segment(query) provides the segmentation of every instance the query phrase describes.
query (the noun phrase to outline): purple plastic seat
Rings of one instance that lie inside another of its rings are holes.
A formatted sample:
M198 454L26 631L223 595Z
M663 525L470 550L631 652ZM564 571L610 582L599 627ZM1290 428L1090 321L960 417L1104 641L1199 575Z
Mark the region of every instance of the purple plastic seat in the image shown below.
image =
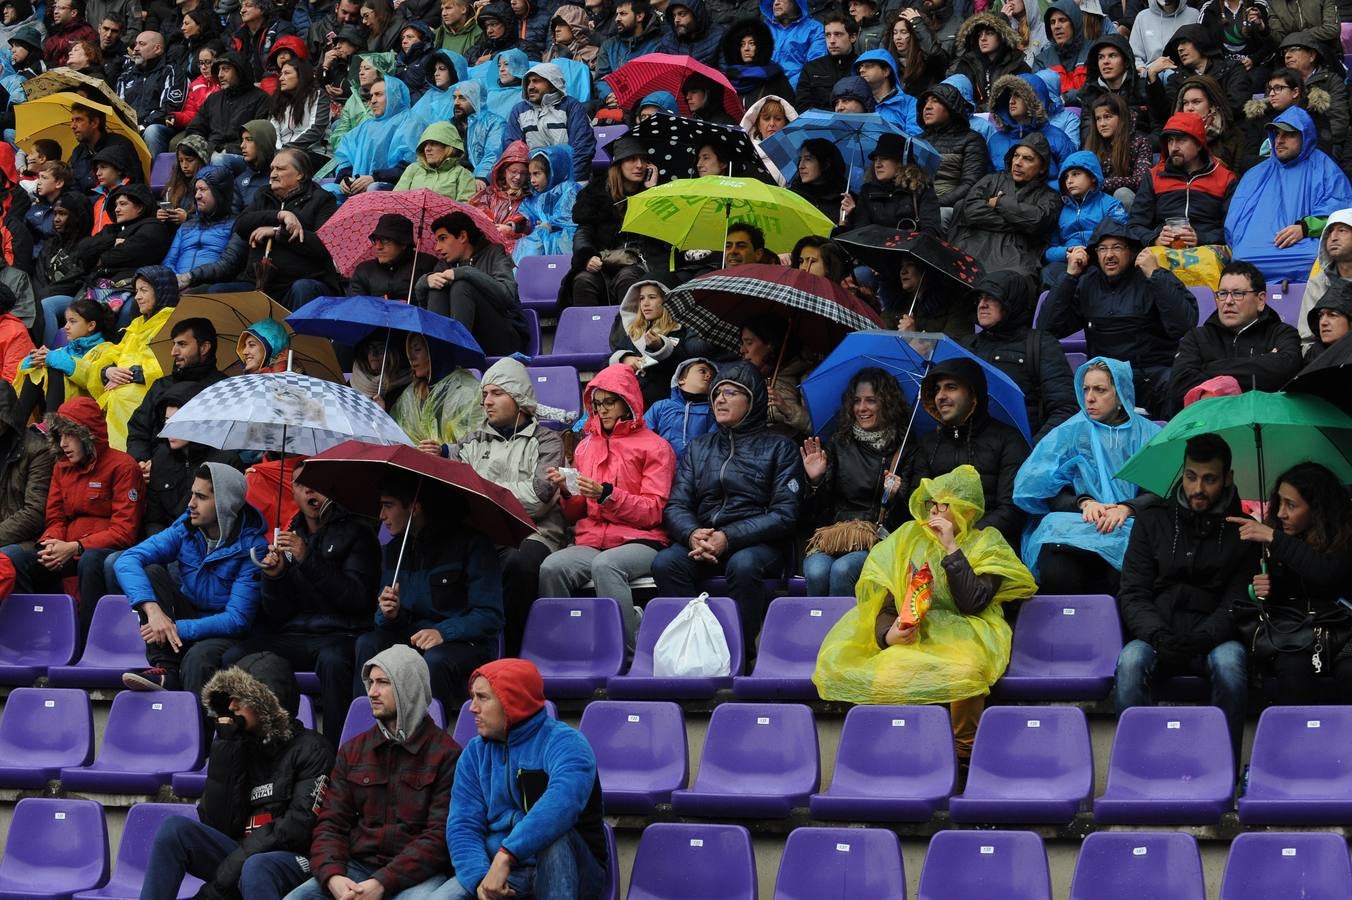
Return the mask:
M1262 712L1254 738L1247 791L1238 801L1239 820L1247 825L1328 825L1352 822L1352 731L1352 706L1273 707Z
M99 887L107 881L109 874L108 834L102 807L94 801L78 799L24 798L14 808L0 868L0 900L64 900L76 892Z
M906 887L904 865L898 840L895 834L884 829L868 828L862 829L803 827L791 832L785 844L775 884L774 900L855 900L860 897L875 900L906 900Z
M43 789L48 782L58 778L62 767L87 765L94 756L94 731L91 706L88 695L83 690L54 688L16 688L6 698L0 722L0 788Z
M644 829L640 838L631 873L627 900L757 900L756 865L749 831L740 825L655 823Z
M1219 894L1220 900L1345 900L1352 895L1352 871L1346 839L1337 833L1312 833L1251 832L1238 835L1231 844Z
M157 196L163 194L167 187L176 161L176 152L171 152L157 154L152 161L149 184L152 191Z
M171 782L172 774L196 768L202 761L202 716L197 696L185 691L137 693L125 691L114 697L99 753L91 765L79 767L62 767L60 776L63 788L70 791L96 791L112 793L151 793Z
M619 674L624 662L624 626L618 604L613 598L542 598L532 603L524 631L520 656L536 664L543 677L546 695L556 697L590 697L596 689L604 687L607 678Z
M593 127L595 142L595 151L592 162L593 173L603 173L611 163L608 145L615 140L629 131L628 125L622 124L601 125Z
M956 771L949 711L943 706L855 706L847 713L839 740L834 774L827 792L814 794L810 800L811 814L818 819L883 822L928 821L936 811L945 808L954 786Z
M994 688L996 696L1017 700L1097 700L1106 697L1112 686L1116 663L1123 644L1119 617L1114 599L1106 595L1043 595L1028 600L1019 612L1009 666Z
M689 775L687 736L681 706L663 701L595 701L586 705L578 728L588 740L596 757L606 812L618 815L650 815L658 803L670 803L672 791L685 788Z
M801 704L757 703L727 703L715 707L709 722L698 773L691 788L673 791L672 804L676 814L692 816L787 817L794 808L807 808L809 796L820 787L820 757L814 718L809 707Z
M1051 900L1050 876L1044 845L1038 834L1022 831L941 831L932 838L922 868L916 900Z
M170 785L174 794L182 798L193 799L201 797L204 792L206 781L206 764L192 770L174 773L171 778Z
M534 385L539 403L560 408L580 415L582 403L578 370L569 366L530 366L528 373Z
M540 313L552 312L557 307L559 287L571 266L571 257L567 255L525 256L519 263L515 274L522 306Z
M658 597L647 604L638 630L633 658L628 673L608 679L605 687L610 698L683 699L711 698L718 690L732 688L732 676L741 674L743 663L743 646L741 628L735 603L730 598L711 596L706 600L722 626L729 647L731 675L722 677L658 677L653 675L653 650L660 635L688 602L689 598Z
M122 688L122 674L145 666L145 644L140 635L138 618L124 595L106 595L99 599L92 618L89 635L83 654L72 666L52 666L47 672L51 686L94 688Z
M1097 832L1089 835L1082 844L1070 889L1069 900L1196 900L1207 896L1196 839L1187 833Z
M1196 299L1198 307L1198 325L1204 324L1212 313L1216 311L1216 305L1214 292L1211 288L1204 286L1194 286L1188 288Z
M462 748L467 746L468 742L478 735L470 708L470 701L466 700L462 705L452 731L452 738ZM443 712L439 701L432 700L435 710L429 710L438 724L445 727L442 722ZM546 699L545 704L545 709L549 718L558 719L557 708L553 701ZM369 727L375 722L371 721L365 727Z
M1014 707L988 707L983 714L977 731L966 790L948 801L953 821L966 824L1005 823L1068 823L1087 802L1094 784L1093 759L1085 714L1077 707Z
M522 309L528 332L527 343L524 353L528 356L535 357L541 353L541 329L537 312L533 309Z
M350 739L371 728L376 724L371 712L370 702L365 695L354 698L349 706L340 735L339 746L346 744ZM427 711L439 728L445 729L445 720L444 711L439 700L431 699Z
M1084 331L1080 330L1059 340L1064 351L1084 352L1086 348L1086 339ZM1042 291L1038 297L1033 322L1036 323L1042 308L1051 291Z
M552 352L536 361L553 366L572 366L581 371L597 371L606 365L611 354L609 338L611 328L621 307L574 306L563 309L560 313Z
M1132 707L1122 712L1115 733L1105 793L1094 801L1095 820L1102 824L1215 824L1232 806L1234 774L1230 742L1224 715L1216 707Z
M1299 310L1307 284L1292 282L1287 283L1284 291L1281 281L1267 286L1267 303L1276 311L1283 322L1297 328L1299 320Z
M77 625L74 600L70 596L61 594L33 595L12 594L0 603L0 685L29 685L53 666L66 666L71 662L76 649Z
M827 632L856 601L853 597L786 597L778 597L770 603L762 626L756 666L751 675L733 678L733 692L739 699L792 700L818 700L818 693L811 679L822 640Z
M149 860L150 849L157 831L164 820L172 816L181 816L195 820L199 819L196 806L188 804L160 803L138 803L128 811L120 842L112 878L105 887L74 894L74 900L138 900ZM194 897L202 885L202 880L187 874L178 893L180 900Z
M315 726L315 719L314 704L312 699L309 695L301 694L299 700L297 718L307 729L314 730Z
M296 672L295 676L298 688L302 694L317 695L322 692L322 685L316 672Z
M1067 364L1072 373L1077 371L1088 359L1087 353L1078 351L1067 350L1065 353Z

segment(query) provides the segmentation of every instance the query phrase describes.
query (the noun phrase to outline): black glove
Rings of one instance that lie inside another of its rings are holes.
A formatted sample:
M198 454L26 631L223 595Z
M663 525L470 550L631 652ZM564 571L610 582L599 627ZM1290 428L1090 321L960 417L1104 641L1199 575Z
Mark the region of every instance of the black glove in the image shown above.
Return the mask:
M238 737L244 734L247 725L243 718L232 713L227 709L225 714L216 719L216 729L217 737L223 740L227 740Z
M232 715L229 705L231 698L228 693L221 691L215 691L208 695L208 706L213 715L217 717L228 717Z

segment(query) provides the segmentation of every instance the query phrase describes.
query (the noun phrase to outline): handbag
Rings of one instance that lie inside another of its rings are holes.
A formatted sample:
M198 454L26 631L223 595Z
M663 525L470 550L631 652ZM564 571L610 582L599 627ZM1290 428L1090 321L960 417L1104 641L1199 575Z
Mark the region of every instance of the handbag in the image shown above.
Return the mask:
M1337 608L1318 611L1276 605L1260 604L1258 608L1258 621L1251 640L1252 655L1257 659L1268 659L1280 654L1310 654L1311 664L1317 675L1329 664L1352 634L1352 619L1344 610Z
M882 524L887 512L887 505L880 505L876 521L859 519L837 522L817 528L804 548L804 557L818 553L823 553L836 557L850 553L870 550L880 541L888 537L888 531ZM894 453L890 466L884 470L884 474L895 467L900 457L901 447Z

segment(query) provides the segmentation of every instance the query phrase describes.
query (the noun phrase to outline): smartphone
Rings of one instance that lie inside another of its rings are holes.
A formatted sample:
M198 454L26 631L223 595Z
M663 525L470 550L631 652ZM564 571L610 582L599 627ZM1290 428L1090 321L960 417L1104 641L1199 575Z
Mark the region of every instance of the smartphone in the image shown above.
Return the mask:
M162 200L158 202L158 207L160 210L167 211L171 209L172 205L169 200Z

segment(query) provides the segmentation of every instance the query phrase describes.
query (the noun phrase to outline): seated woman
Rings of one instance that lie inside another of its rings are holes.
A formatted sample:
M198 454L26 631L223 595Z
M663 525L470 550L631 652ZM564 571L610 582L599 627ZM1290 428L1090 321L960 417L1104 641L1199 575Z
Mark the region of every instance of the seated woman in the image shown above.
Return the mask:
M796 339L789 335L787 321L773 314L761 314L742 325L740 352L742 359L756 366L766 380L769 401L768 428L800 441L808 435L812 425L799 388L802 378L812 369L812 363L803 355Z
M1051 430L1034 448L1020 469L1014 483L1013 502L1024 511L1043 516L1031 533L1026 533L1021 554L1046 594L1103 593L1116 594L1134 514L1159 500L1156 496L1114 476L1119 469L1161 429L1136 411L1132 370L1127 362L1097 357L1078 367L1075 378L1081 411Z
M79 361L90 353L91 364L106 357L112 345L104 346L114 331L112 311L104 305L85 297L71 302L63 311L67 344L52 350L45 345L36 349L21 362L14 384L25 419L37 407L54 412L65 400L88 394L72 379ZM52 377L52 372L65 377Z
M572 148L567 144L537 148L531 151L528 164L531 192L519 208L519 229L525 232L517 241L512 252L513 260L519 263L527 255L571 255L576 227L571 216L578 191L577 184L572 177Z
M263 319L253 323L241 333L237 343L236 351L242 367L242 374L262 374L288 371L291 360L291 335L280 321L270 319Z
M884 134L869 156L870 166L863 184L858 187L858 199L848 192L840 202L839 212L853 228L873 224L903 231L922 231L936 236L940 235L940 206L930 178L915 161L910 140L896 134Z
M325 187L340 198L372 190L387 190L398 181L412 157L405 158L399 151L404 120L409 106L408 88L402 81L391 76L379 75L370 88L369 103L370 117L356 126L337 143L330 166L337 183Z
M817 436L804 441L800 450L807 481L804 510L818 526L806 547L803 568L809 596L851 596L870 549L905 517L904 503L892 501L902 482L897 474L902 440L912 413L894 377L879 367L863 368L850 379L840 403L839 424L825 451Z
M34 295L42 298L39 317L42 327L39 339L51 343L64 321L60 312L83 285L90 267L84 246L91 241L92 203L82 194L71 190L61 194L53 204L53 237L45 242L36 262L33 280Z
M1275 676L1278 702L1291 705L1346 704L1352 696L1352 616L1338 604L1352 578L1352 501L1335 473L1316 463L1300 463L1278 477L1263 522L1234 517L1227 521L1238 525L1241 539L1263 545L1268 571L1254 576L1250 593L1261 612L1237 603L1236 613L1260 670Z
M143 266L160 264L165 257L173 238L173 226L157 219L157 205L147 185L134 182L116 188L109 196L113 206L114 222L95 235L82 248L85 259L90 265L90 274L85 286L96 289L120 292L120 297L129 294L136 272ZM117 321L124 326L136 311L133 304L124 302Z
M389 414L420 450L434 454L443 454L443 446L459 442L468 433L483 424L484 416L481 400L480 384L470 372L439 361L422 335L408 332L405 341L405 352L412 375L410 383L399 394L389 409Z
M644 405L634 373L627 365L611 365L602 370L586 387L583 407L590 412L584 437L575 449L576 494L570 494L564 474L558 468L547 468L548 481L561 491L565 518L573 525L575 544L551 553L540 566L540 596L570 597L592 580L597 596L616 598L625 622L627 652L632 653L639 618L629 586L630 580L651 575L652 558L670 542L661 521L677 463L671 445L647 427L643 417Z
M464 165L464 143L455 126L448 121L430 123L421 133L416 148L414 161L407 166L394 187L396 191L428 189L455 200L469 201L477 191L472 171Z
M1340 279L1336 284L1331 284L1324 295L1313 305L1307 315L1307 325L1314 339L1304 353L1304 363L1309 364L1335 344L1352 332L1352 291L1347 282Z
M487 183L473 194L469 203L485 212L497 227L499 232L507 241L507 249L513 249L517 234L514 225L521 205L529 193L528 152L524 141L516 140L507 145L492 168Z
M350 387L369 398L383 408L388 408L388 402L399 390L408 385L412 377L405 355L403 341L398 339L398 333L383 329L372 333L354 349Z
M314 159L326 160L329 152L327 134L330 118L330 105L328 97L316 84L313 67L305 58L294 57L280 65L278 75L278 89L271 100L270 119L277 133L278 147L290 146L305 150Z
M157 209L156 216L158 221L174 226L182 225L194 209L196 176L210 161L211 151L206 139L198 135L190 134L184 136L175 150L175 161L165 193L165 198L169 207Z
M826 139L813 139L804 142L799 153L797 170L789 185L790 190L804 198L819 210L834 224L842 224L842 202L848 188L849 172L837 147Z
M670 396L673 376L679 364L692 356L709 356L715 352L711 345L694 334L673 317L664 302L668 289L657 280L645 280L634 283L625 294L610 333L611 363L627 362L636 372L646 408Z
M812 679L822 699L867 704L949 704L957 756L962 763L969 760L977 725L991 687L1004 672L1010 657L1011 633L1000 604L1032 597L1038 589L1031 575L995 528L974 529L972 525L984 515L984 497L979 473L965 464L944 475L923 481L908 500L913 521L906 522L869 553L856 587L857 604L825 635Z

